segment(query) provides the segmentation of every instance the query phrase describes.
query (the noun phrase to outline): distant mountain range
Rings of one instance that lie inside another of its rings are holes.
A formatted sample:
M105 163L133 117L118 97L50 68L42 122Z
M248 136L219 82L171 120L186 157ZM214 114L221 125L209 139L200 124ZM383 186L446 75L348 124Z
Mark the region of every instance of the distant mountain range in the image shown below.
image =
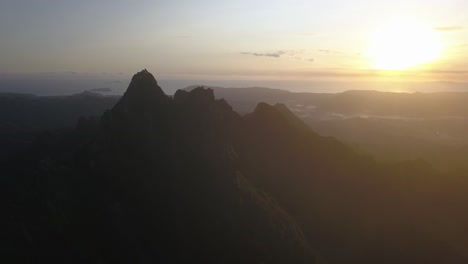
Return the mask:
M464 103L468 98L468 93L464 92L415 93L400 93L359 90L348 91L341 93L334 94L326 93L295 93L284 90L254 87L248 88L238 88L206 87L213 89L216 97L226 99L239 113L247 113L253 110L257 102L278 103L285 103L293 109L305 110L309 109L323 113L335 113L349 116L354 115L399 116L421 118L446 117L451 116L453 117L468 116L468 106ZM190 90L198 86L189 86L184 90Z
M443 170L467 166L462 157L467 154L468 138L468 107L465 103L468 99L468 93L447 92L443 93L395 93L371 91L350 91L336 94L296 93L283 90L258 87L240 88L206 87L212 89L216 98L226 100L236 112L244 115L253 111L259 101L271 104L282 103L321 135L333 136L354 146L359 150L385 160L401 160L423 158ZM70 96L50 96L44 97L20 94L0 94L0 123L1 131L0 143L3 147L0 151L0 158L30 142L35 136L36 132L74 127L76 122L80 116L92 116L97 117L117 103L121 96L103 96L98 93L88 91ZM189 91L200 86L189 86L183 90Z
M347 81L317 80L257 80L253 79L243 80L224 80L180 79L176 80L172 79L165 79L157 78L166 94L172 95L179 89L195 84L201 84L197 86L230 87L267 87L281 89L294 92L323 93L339 93L350 90L370 90L404 92L422 92L426 93L437 92L461 92L468 91L468 83L443 81L412 82L376 81L367 81L351 80ZM29 93L43 96L64 95L69 95L82 92L86 90L98 89L103 87L113 89L109 94L118 95L122 95L125 91L129 83L130 75L122 74L102 74L94 75L90 74L68 73L48 73L32 75L2 75L0 72L0 93Z

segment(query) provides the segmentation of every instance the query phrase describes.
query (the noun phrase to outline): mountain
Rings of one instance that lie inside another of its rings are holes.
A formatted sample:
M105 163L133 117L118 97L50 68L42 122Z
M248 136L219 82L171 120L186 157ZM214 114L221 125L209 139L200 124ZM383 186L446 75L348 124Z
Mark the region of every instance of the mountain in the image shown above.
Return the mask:
M216 98L223 98L232 105L234 110L242 114L246 114L253 111L258 102L266 102L270 104L283 103L296 115L306 122L312 129L321 135L332 136L352 146L358 151L382 161L389 162L423 159L441 171L468 170L468 166L465 158L468 154L468 110L464 102L468 99L468 92L407 93L385 92L362 90L357 90L334 94L294 93L282 90L263 88L233 88L211 87L214 92Z
M401 93L358 90L335 94L296 93L283 90L258 87L240 88L209 87L217 99L224 99L232 106L234 111L244 115L253 111L259 102L265 102L270 104L283 103L296 115L306 122L312 129L321 135L332 136L351 146L361 153L372 156L381 161L390 162L423 159L439 170L445 172L461 170L468 171L468 166L465 158L468 153L468 121L465 101L468 93L445 92L431 93ZM98 93L85 92L69 96L38 96L22 94L0 94L0 160L7 158L28 146L38 134L48 131L52 131L72 129L80 116L97 118L119 101L120 96L103 96ZM183 90L191 90L199 86L190 86Z
M164 94L151 74L145 70L134 75L126 93L116 105L104 114L99 122L82 119L74 131L62 136L52 135L38 140L29 151L9 166L10 177L2 178L8 197L8 215L13 216L2 225L10 227L9 245L5 254L21 256L27 260L98 263L314 263L318 255L312 250L296 221L271 197L256 186L238 169L235 146L237 130L241 119L224 100L215 100L212 90L200 88L190 92L178 91L172 99Z
M419 160L396 163L380 163L369 157L357 154L352 148L336 139L322 136L313 131L284 104L259 103L251 113L241 116L224 99L217 99L213 90L202 87L177 91L172 98L164 94L158 83L145 69L134 76L125 95L99 119L81 118L73 131L43 134L29 149L7 163L0 185L5 209L1 227L8 227L1 246L6 255L20 256L29 260L98 263L185 263L189 262L220 263L466 263L468 259L468 213L466 209L468 182L464 174L439 174L428 163Z

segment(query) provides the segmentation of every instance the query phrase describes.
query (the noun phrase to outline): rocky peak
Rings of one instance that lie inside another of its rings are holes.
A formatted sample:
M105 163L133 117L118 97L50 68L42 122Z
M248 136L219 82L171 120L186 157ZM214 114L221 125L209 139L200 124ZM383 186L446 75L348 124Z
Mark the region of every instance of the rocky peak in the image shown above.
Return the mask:
M170 99L163 91L152 74L145 69L144 69L133 76L131 81L124 95L117 105L114 107L114 111L127 112L132 112L136 111L139 112L154 108L158 104L164 103Z
M255 115L260 115L268 113L276 113L276 109L272 106L266 103L262 102L258 103L255 109L252 114Z
M215 98L213 90L209 88L206 88L202 86L200 86L190 91L180 90L177 91L174 95L174 99L175 103L180 104L190 103L191 104L207 104L211 103L215 101Z
M276 126L279 128L289 123L287 115L281 111L281 107L273 106L263 102L258 103L254 111L250 114L246 115L246 119L250 122L256 123L260 122L265 125L266 124Z
M144 69L133 76L130 84L124 96L138 96L159 97L167 97L163 91L152 74L145 69Z

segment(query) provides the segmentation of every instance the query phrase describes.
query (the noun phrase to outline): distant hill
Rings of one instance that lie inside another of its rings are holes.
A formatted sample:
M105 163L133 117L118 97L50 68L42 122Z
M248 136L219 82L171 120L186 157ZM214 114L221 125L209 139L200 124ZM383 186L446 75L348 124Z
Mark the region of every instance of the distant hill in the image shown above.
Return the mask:
M60 129L74 128L79 118L83 116L97 118L104 113L104 111L111 108L119 99L119 97L107 97L97 93L89 92L82 93L69 96L39 96L24 94L0 93L0 159L5 157L30 144L37 135L37 134L48 130L53 131Z
M108 92L112 92L112 89L110 88L96 88L89 90L92 92L102 92L106 93Z
M330 111L347 114L365 114L395 116L418 117L428 118L426 117L449 116L468 116L468 105L465 103L468 98L468 92L410 93L397 93L370 91L348 91L336 95L321 102L320 107L321 111Z

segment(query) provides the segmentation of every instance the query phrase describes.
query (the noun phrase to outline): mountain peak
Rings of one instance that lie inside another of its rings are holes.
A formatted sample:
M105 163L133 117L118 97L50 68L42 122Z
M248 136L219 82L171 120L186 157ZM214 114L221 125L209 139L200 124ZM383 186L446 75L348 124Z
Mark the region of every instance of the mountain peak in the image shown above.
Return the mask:
M276 112L277 110L272 106L264 102L259 102L255 108L252 114L256 114L267 113Z
M154 79L154 77L151 73L146 70L148 69L144 69L140 71L135 74L134 75L132 78L132 82L134 79L141 78L149 77Z
M189 91L183 90L178 90L174 95L174 99L176 103L182 103L203 104L207 104L215 101L215 97L214 94L213 89L202 87L204 86L200 86L198 87L193 89Z
M159 103L162 103L168 100L168 96L166 95L158 84L154 76L144 68L143 70L137 73L133 76L131 81L123 97L115 107L115 109L119 109L124 111L124 112L128 111L132 112L133 110L140 111L152 108Z
M146 96L165 96L165 94L158 84L154 76L149 72L145 68L143 70L137 73L133 76L130 84L125 94L126 95L132 93L145 93Z

